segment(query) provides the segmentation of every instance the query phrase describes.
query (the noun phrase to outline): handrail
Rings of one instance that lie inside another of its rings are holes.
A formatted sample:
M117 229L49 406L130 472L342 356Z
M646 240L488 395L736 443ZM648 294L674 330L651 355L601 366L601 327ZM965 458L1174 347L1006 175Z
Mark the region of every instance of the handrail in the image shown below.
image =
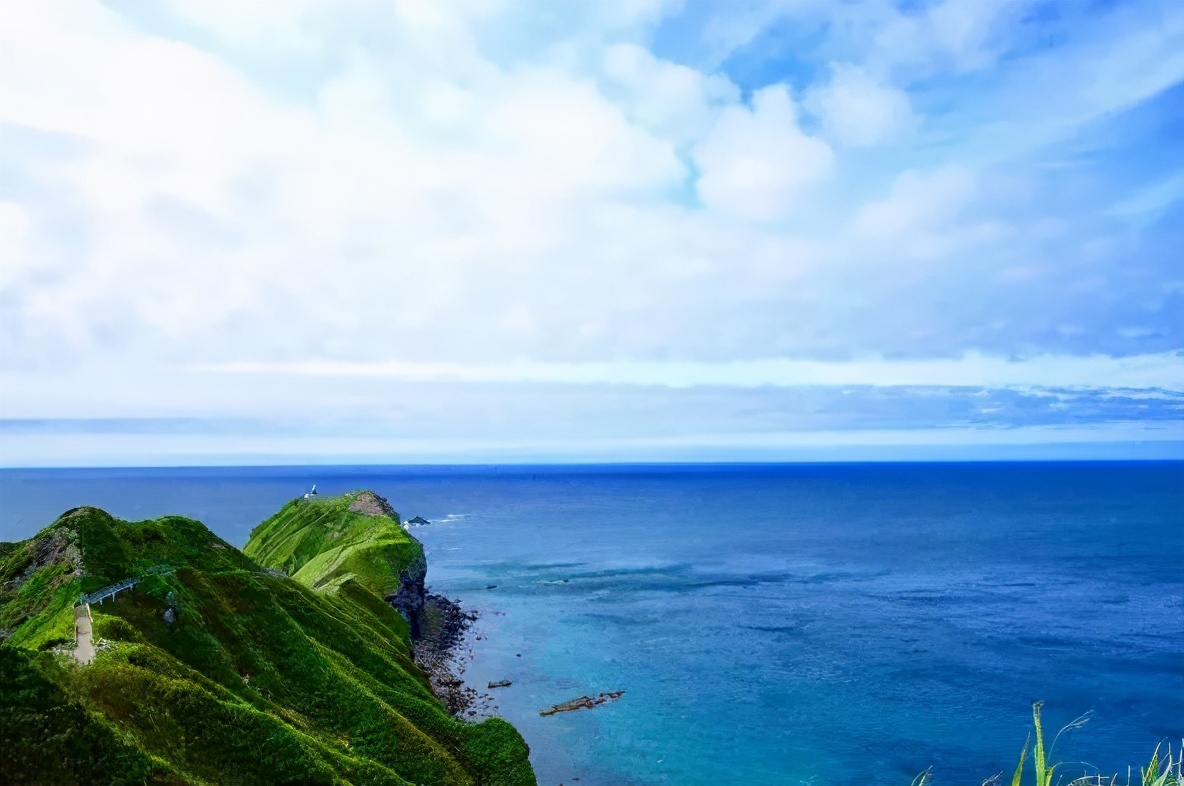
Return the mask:
M101 604L109 596L113 601L117 592L125 589L129 589L141 581L142 576L130 578L102 588L93 592L80 595L76 605L96 603ZM166 564L158 564L145 570L142 575L166 575L175 571L175 569Z

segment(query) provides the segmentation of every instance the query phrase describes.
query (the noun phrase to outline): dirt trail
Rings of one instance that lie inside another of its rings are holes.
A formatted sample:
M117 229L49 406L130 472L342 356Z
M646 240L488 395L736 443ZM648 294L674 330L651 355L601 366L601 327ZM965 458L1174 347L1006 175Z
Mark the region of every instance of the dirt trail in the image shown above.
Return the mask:
M79 663L84 665L93 662L95 655L95 649L92 639L92 621L89 604L82 604L75 607L74 613L75 619L76 646L74 650L74 656Z

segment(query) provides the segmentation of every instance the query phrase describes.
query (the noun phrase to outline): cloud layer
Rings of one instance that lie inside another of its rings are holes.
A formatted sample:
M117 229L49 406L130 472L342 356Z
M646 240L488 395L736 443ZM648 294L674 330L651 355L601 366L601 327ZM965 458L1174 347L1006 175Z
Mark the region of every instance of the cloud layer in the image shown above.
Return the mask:
M753 384L819 384L784 371L831 363L841 381L865 382L869 367L898 384L1119 385L1114 368L1157 368L1129 384L1178 390L1184 385L1184 201L1184 13L1168 2L1090 8L1070 2L788 3L549 3L390 0L211 3L174 1L9 4L0 40L0 417L125 416L117 403L186 367L190 384L162 382L157 414L187 416L254 386L242 377L304 369L446 368L451 379L529 384L716 384L738 369L763 369ZM332 417L349 396L330 384L300 411ZM982 369L1025 362L1042 373L980 380ZM91 378L101 397L68 383ZM247 407L265 413L273 403L258 397Z

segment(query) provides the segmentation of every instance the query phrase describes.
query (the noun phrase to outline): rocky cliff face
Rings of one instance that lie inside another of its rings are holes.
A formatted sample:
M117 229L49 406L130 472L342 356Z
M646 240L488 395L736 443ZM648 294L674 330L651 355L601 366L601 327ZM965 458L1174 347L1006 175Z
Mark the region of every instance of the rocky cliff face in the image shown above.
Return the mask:
M426 599L426 559L420 557L398 572L399 586L396 592L385 598L407 620L412 639L417 640L421 637L423 617Z
M384 597L407 620L413 640L420 639L426 595L425 583L427 566L422 550L397 570L398 582L397 589ZM347 511L374 518L384 518L399 524L399 515L385 498L367 489L352 495ZM418 541L408 534L406 538L418 545Z

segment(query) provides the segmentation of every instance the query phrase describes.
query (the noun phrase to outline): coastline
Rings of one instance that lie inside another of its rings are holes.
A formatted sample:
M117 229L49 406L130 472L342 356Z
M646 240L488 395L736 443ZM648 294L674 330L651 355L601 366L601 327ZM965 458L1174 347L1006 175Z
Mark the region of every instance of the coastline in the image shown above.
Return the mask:
M549 715L542 712L555 704L574 700L586 694L595 696L608 687L625 687L630 681L581 677L577 672L549 661L550 638L528 617L521 616L513 595L486 592L488 582L478 574L473 581L455 582L452 576L439 576L433 587L458 602L469 619L461 639L452 653L457 663L456 675L466 682L461 690L480 699L456 717L475 723L495 716L514 726L527 742L531 765L540 784L587 784L591 786L631 786L639 782L609 764L588 761L587 756L613 708L607 706ZM442 567L439 551L428 555L434 571ZM509 589L516 582L499 575ZM495 687L509 680L510 685Z
M352 487L397 484L408 505L428 512L461 509L472 513L454 524L412 530L426 547L433 588L480 614L456 654L465 659L467 683L482 689L488 680L513 679L512 689L494 692L504 717L527 737L540 783L620 784L617 771L598 777L589 762L600 761L650 780L676 773L682 784L702 783L699 773L679 769L682 751L707 751L756 783L757 765L770 761L789 772L900 770L910 775L933 763L936 782L963 782L1015 764L1029 712L1027 696L1047 698L1052 729L1088 706L1046 672L1068 651L1048 637L991 648L991 630L1033 635L1033 624L1062 617L1008 614L1005 628L989 627L996 601L1062 591L1049 582L1096 548L1106 548L1116 562L1110 576L1071 583L1072 593L1054 595L1073 614L1092 613L1090 633L1121 653L1161 653L1180 616L1162 614L1165 555L1138 545L1179 541L1179 529L1164 529L1163 497L1178 511L1180 469L1169 487L1147 481L1148 468L1022 468L868 468L781 470L706 478L700 473L612 483L571 471L562 484L514 483L492 473L426 481L375 468L345 480ZM1161 656L1099 694L1104 715L1060 741L1066 756L1095 755L1102 767L1135 764L1154 746L1148 729L1174 729L1178 719L1161 708L1179 677L1165 685L1153 669L1172 662ZM867 654L904 655L915 668L897 673L892 685L927 691L926 717L914 706L894 700L894 726L875 726L885 697L874 689L852 693L835 668ZM748 679L776 704L779 724L796 730L800 757L789 763L759 746L774 736L712 693L720 677ZM880 567L882 558L928 532L957 533L957 541L926 542L921 559L952 546L977 561L945 560L919 584ZM538 709L588 690L629 687L622 703L540 719ZM246 474L235 488L210 494L208 480L194 486L228 510L248 507L275 479ZM779 692L784 682L759 681L788 649L794 653L795 680L818 682L820 691ZM852 715L895 753L848 752L841 732ZM1014 544L1043 533L1051 535L1036 572L1015 549L964 550L997 542ZM727 726L746 747L747 758L732 762L707 733L714 721ZM984 705L971 729L947 698L959 684ZM946 730L926 755L909 755L919 720ZM1127 625L1113 631L1107 619L1155 620L1157 637L1130 640ZM1077 507L1067 518L1057 501L1069 495L1120 518L1122 532L1107 518ZM659 640L674 634L704 645L698 653L664 651ZM980 679L1001 650L1008 660L1008 683ZM973 624L955 650L943 649L950 620ZM761 524L785 521L810 537L786 543L781 530ZM1084 678L1102 673L1086 650L1074 662ZM579 511L612 508L593 532ZM748 665L738 674L711 667L723 656ZM818 510L845 523L841 531L824 531ZM922 626L888 626L904 608ZM147 498L142 486L128 486L126 508ZM924 507L899 498L896 487L914 488ZM968 653L976 656L976 671L957 668ZM1051 612L1048 607L1026 603L1006 609ZM953 587L946 602L936 602L937 586ZM724 637L696 635L707 622ZM977 746L957 744L969 728ZM648 670L657 655L666 666L662 672ZM834 621L850 634L830 637ZM720 534L719 522L744 521ZM663 764L647 753L670 751ZM684 711L679 703L690 694L696 701ZM754 502L738 504L738 487ZM847 571L830 561L841 552ZM930 679L946 672L958 683ZM1001 487L993 477L1016 478ZM1131 530L1145 535L1127 543Z
M523 737L498 717L475 722L458 716L481 702L475 691L433 692L433 688L460 688L460 645L473 618L447 598L428 596L421 581L427 566L420 544L406 536L385 500L368 491L291 502L256 527L240 552L197 520L176 516L130 522L93 507L71 508L29 540L3 544L0 562L0 629L5 632L0 682L29 688L2 692L3 738L12 741L0 780L17 783L182 782L241 783L343 782L358 783L443 783L521 786L537 784ZM128 589L102 606L79 604L113 585ZM420 616L428 623L417 654L409 632L420 632ZM61 539L77 548L54 550L45 546ZM93 635L99 655L82 646ZM408 620L401 605L419 606Z
M423 608L419 618L419 635L412 640L413 660L428 677L432 691L454 717L463 720L476 722L493 716L495 708L493 695L465 684L464 675L468 665L475 657L475 649L470 639L474 632L474 626L480 615L476 610L465 610L460 601L430 591L425 593Z

